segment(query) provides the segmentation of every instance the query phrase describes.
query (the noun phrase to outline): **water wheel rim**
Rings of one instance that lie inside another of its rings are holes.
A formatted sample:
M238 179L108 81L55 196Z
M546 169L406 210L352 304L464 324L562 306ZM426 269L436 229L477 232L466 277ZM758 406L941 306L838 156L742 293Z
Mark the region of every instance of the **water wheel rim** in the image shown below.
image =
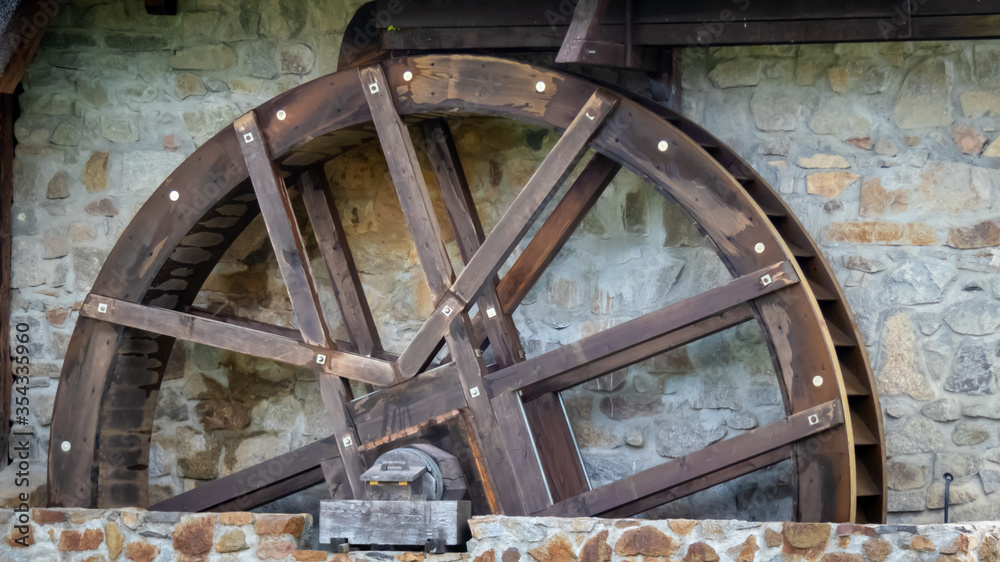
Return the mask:
M137 303L190 302L227 245L205 249L191 268L172 258L188 234L209 230L227 235L241 231L252 217L225 207L247 207L246 167L239 155L239 138L229 127L201 146L156 190L123 233L94 284L91 294ZM128 482L116 481L121 471L98 470L96 488L90 478L98 435L119 433L151 434L158 377L172 341L143 356L149 361L123 381L108 372L109 358L122 342L124 329L93 318L80 318L67 353L57 397L50 442L49 487L50 504L85 505L142 499ZM806 279L788 247L757 204L740 188L739 182L696 143L658 115L620 96L613 120L591 141L591 147L619 162L677 200L707 232L734 276L747 275L782 262L796 279ZM512 61L471 56L424 56L386 61L382 65L401 115L475 110L477 114L502 116L564 130L597 87L579 79ZM757 299L752 306L768 330L768 340L779 365L789 415L830 402L848 404L833 341L809 285L795 282L790 289ZM312 81L264 103L256 111L272 152L277 158L314 137L372 120L356 71L349 70ZM829 438L797 453L797 520L853 520L857 491L850 415ZM793 365L795 342L807 338L815 355L802 365ZM159 289L178 269L206 270L189 272L183 289ZM483 82L469 77L490 77L492 88L486 101L475 90ZM705 205L705 194L714 196L715 211L724 216L710 216ZM795 310L797 330L789 334L789 310ZM208 224L228 216L227 227L209 229ZM141 407L121 408L122 400L138 401ZM664 159L663 141L671 148ZM463 94L477 101L472 108ZM823 384L812 384L817 376L823 377Z

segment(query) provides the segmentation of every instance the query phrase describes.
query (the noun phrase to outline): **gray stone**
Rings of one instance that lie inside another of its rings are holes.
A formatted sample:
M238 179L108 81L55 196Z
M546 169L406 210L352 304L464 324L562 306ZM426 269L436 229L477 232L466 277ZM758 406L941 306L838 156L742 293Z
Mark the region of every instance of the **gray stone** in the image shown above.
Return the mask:
M850 136L867 136L871 131L871 121L859 113L855 105L840 96L824 100L813 116L809 123L810 128L817 134L827 134L845 137Z
M640 396L630 395L628 396L612 396L601 399L599 406L600 411L610 419L615 420L631 419L638 417L646 417L661 413L665 410L665 406L660 396Z
M307 45L301 44L286 47L281 50L280 57L280 66L282 74L290 74L303 75L307 74L312 70L315 60L315 56L312 50Z
M922 491L900 492L891 489L888 493L887 504L887 510L891 513L921 511L925 510L925 502L926 494Z
M951 62L940 58L929 58L912 69L904 80L897 97L897 101L894 111L895 122L901 129L916 129L949 126L953 123L951 93Z
M947 391L975 395L994 394L998 391L996 370L993 364L993 354L991 349L981 342L966 340L961 343L955 357L951 374L945 382L944 387Z
M844 256L844 266L849 269L860 271L867 273L876 273L884 270L887 266L882 261L876 258L870 258L858 255Z
M179 152L157 151L142 151L134 150L125 153L123 160L122 169L121 183L125 190L147 197L185 160L185 156Z
M302 405L292 396L287 396L282 398L270 400L265 413L262 419L263 421L262 425L265 430L272 431L289 431L295 424L302 409Z
M65 171L58 171L49 182L47 187L46 196L49 199L63 199L69 197L69 189L70 175Z
M1000 303L985 297L966 299L959 303L951 304L944 314L944 320L956 333L968 335L986 335L995 333L1000 327Z
M908 416L899 419L896 423L891 423L886 431L886 446L890 455L902 455L938 451L944 446L944 442L940 427L937 423L919 416Z
M70 122L64 122L55 129L50 140L54 144L64 146L76 146L80 141L81 135L79 130L75 125Z
M643 428L636 426L628 428L625 434L625 441L627 445L637 448L642 448L644 445L644 439Z
M69 239L67 230L50 229L45 232L43 239L43 259L53 259L62 257L68 255L69 251Z
M961 416L962 410L958 404L948 399L943 399L924 405L921 409L921 413L925 416L935 421L942 422L946 422L958 420Z
M251 76L266 79L270 79L276 76L279 70L279 66L276 56L276 49L272 42L264 41L257 41L250 44L246 53L246 61L249 66L249 72Z
M961 481L971 478L978 474L982 468L983 462L983 456L979 453L950 452L940 452L935 454L934 471L934 481L939 481L943 479L945 473L949 473L953 475L956 480Z
M175 99L182 100L194 96L204 96L206 93L204 82L201 77L196 74L189 72L180 72L173 78L173 87L170 93Z
M36 213L34 209L28 208L21 208L19 207L12 210L13 220L11 227L13 236L17 237L30 236L36 235L40 232Z
M189 408L181 392L171 387L161 387L160 395L157 403L156 418L165 418L174 421L185 421L189 419Z
M255 5L251 4L241 6L235 14L230 12L221 17L220 22L215 32L218 40L226 42L248 40L257 38L257 31L259 24L260 15Z
M260 16L259 31L262 36L284 39L296 36L304 27L306 20L306 4L292 0L261 0L259 8Z
M771 137L762 140L760 145L758 148L758 152L763 155L780 156L788 156L791 148L791 140L786 137L781 137L777 138Z
M627 381L627 373L624 369L596 378L584 384L584 388L588 390L602 392L615 392L623 388Z
M229 69L237 64L237 53L229 46L220 44L221 45L209 45L186 48L176 51L170 61L172 68L180 70L201 70L216 71Z
M982 86L994 89L1000 87L1000 46L986 42L979 42L974 45L974 66L977 79Z
M757 59L740 58L733 60L721 62L707 75L718 88L728 88L742 86L754 86L760 83L761 62Z
M958 505L974 501L979 498L979 494L971 484L953 484L950 487L950 492L949 501L950 505ZM942 482L935 482L928 488L926 505L930 509L940 509L944 507L944 496L945 484Z
M585 451L582 456L586 473L589 479L596 485L600 485L618 480L643 468L637 460L618 453L605 451Z
M986 494L990 494L1000 488L1000 470L989 468L980 470L979 476Z
M893 271L886 280L882 293L882 301L888 304L913 305L939 302L948 286L957 277L957 271L954 266L944 261L925 259L915 259L906 262Z
M75 276L75 289L85 292L90 290L107 256L107 250L93 248L73 247L72 252L73 268Z
M962 414L969 417L979 417L1000 420L1000 402L990 399L989 401L970 404L964 404L962 408Z
M129 33L110 32L104 35L105 44L110 48L125 51L155 51L167 49L170 44L168 40L162 37L154 35Z
M961 446L967 446L976 445L985 441L991 436L988 428L985 424L963 420L957 423L952 434L952 440L954 444Z
M733 429L742 430L748 430L753 429L759 426L759 422L757 418L753 413L747 412L733 412L726 418L726 425Z
M930 467L923 463L901 461L893 459L887 463L887 485L890 489L901 491L922 488L927 484L930 471Z
M807 100L805 94L799 90L774 88L758 88L754 93L751 99L751 109L757 128L763 131L794 131L805 112Z
M898 154L898 149L895 143L890 139L884 137L877 140L874 146L875 153L879 155L893 157Z
M702 380L698 386L698 393L695 399L690 402L693 409L719 409L740 410L742 401L736 386L727 381Z
M704 422L694 419L686 419L663 425L656 431L656 449L658 454L663 457L674 458L682 456L701 449L723 439L727 433L725 428L708 422Z
M55 396L54 395L46 394L46 395L36 396L32 402L33 410L38 423L42 426L48 426L51 424L53 412Z
M101 130L103 137L113 142L118 142L125 143L138 141L139 137L138 130L132 118L122 115L105 115L101 117Z
M848 84L851 90L867 94L876 94L881 93L888 89L895 71L890 67L868 59L850 61L847 65Z

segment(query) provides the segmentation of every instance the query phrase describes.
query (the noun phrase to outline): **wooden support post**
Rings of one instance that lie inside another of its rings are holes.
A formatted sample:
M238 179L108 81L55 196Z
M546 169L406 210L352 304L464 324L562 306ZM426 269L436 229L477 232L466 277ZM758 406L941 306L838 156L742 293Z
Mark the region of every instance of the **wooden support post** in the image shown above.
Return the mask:
M11 260L12 242L11 238L13 186L13 163L15 139L13 129L17 100L13 94L0 94L0 469L8 465L8 443L11 415L11 403L14 371L11 361L10 345L11 337L10 309L11 305Z

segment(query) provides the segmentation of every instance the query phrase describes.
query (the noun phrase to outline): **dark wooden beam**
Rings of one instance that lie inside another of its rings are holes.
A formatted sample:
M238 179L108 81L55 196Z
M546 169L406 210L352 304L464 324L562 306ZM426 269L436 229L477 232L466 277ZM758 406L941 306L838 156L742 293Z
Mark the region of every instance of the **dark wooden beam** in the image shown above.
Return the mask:
M433 298L438 302L445 294L454 280L454 273L451 262L444 245L440 229L423 175L407 127L396 111L389 85L380 66L376 65L359 69L359 76L393 181L412 240L415 246Z
M699 450L556 504L536 514L546 516L599 516L612 511L619 515L633 515L652 506L647 504L637 505L640 500L669 490L674 487L789 445L797 441L843 424L844 414L840 401L831 401L795 414L779 421L713 444Z
M297 320L305 342L311 345L322 347L332 346L307 255L284 181L271 157L255 113L251 111L236 120L234 126L273 248Z
M792 265L786 261L736 279L727 284L696 295L582 339L572 345L559 348L526 361L492 373L488 376L490 392L497 394L532 386L528 394L559 391L605 373L585 369L594 363L679 329L716 316L760 297L794 284L799 281ZM748 317L744 311L733 315L711 320L703 328L692 331L691 336L707 335ZM685 338L660 340L665 345L683 344ZM649 349L653 355L663 350Z
M621 165L600 154L596 154L577 178L507 273L500 282L498 292L503 310L508 314L512 313L535 284L587 214L620 169Z
M514 248L586 151L590 141L613 110L616 104L614 100L597 91L584 105L562 136L518 195L490 234L451 287L446 300L418 332L414 339L401 355L398 363L401 375L405 378L415 375L430 358L437 342L443 337L455 315L450 311L465 312L499 270Z
M11 400L15 372L19 372L22 376L30 372L30 366L11 365L11 269L12 235L13 169L14 149L16 142L13 129L17 108L17 98L11 94L0 94L0 468L8 466L8 443L11 415ZM21 337L30 338L30 333ZM15 332L15 337L20 333Z
M41 40L51 21L56 15L61 7L59 2L43 2L43 0L23 0L16 9L2 33L5 39L10 39L13 47L8 59L0 62L5 63L0 74L0 94L13 94L27 69L33 60Z
M320 166L305 172L300 178L303 198L321 253L323 257L348 334L361 355L379 355L383 349L353 256L350 250L325 172Z
M91 294L85 300L80 312L82 316L193 342L302 367L316 369L329 374L382 386L391 385L396 379L393 364L387 361L358 355L338 350L311 346L293 339L223 321Z

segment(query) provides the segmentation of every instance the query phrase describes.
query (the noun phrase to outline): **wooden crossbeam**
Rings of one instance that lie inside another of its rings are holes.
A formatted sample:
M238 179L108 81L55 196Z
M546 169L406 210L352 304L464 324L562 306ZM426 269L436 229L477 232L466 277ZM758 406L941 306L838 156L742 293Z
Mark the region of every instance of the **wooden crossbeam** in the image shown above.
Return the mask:
M117 299L91 294L85 299L80 312L82 316L227 350L307 368L318 368L325 373L382 386L391 385L396 379L393 364L384 360L357 355L338 350L317 347L286 337L218 320L155 307L141 305Z
M614 109L617 100L598 91L588 100L542 163L462 272L436 310L420 329L414 339L401 355L398 364L401 376L408 378L418 373L427 363L455 317L452 311L465 312L499 270L514 248L585 152L591 139Z
M292 306L305 342L313 346L328 347L332 345L317 293L312 273L285 184L271 157L255 114L252 110L234 121L239 144L243 153L261 211Z
M721 314L757 298L798 282L793 264L782 262L772 266L738 278L725 285L704 292L603 331L516 365L492 373L488 376L490 392L498 394L535 385L534 394L559 390L585 381L604 372L586 371L573 374L589 365L674 331ZM713 333L738 320L742 321L749 316L743 312L706 323L705 327L690 333L691 337ZM557 384L540 384L561 376ZM660 342L669 346L675 342L672 338ZM659 352L655 347L649 351L654 355ZM683 338L678 338L675 343L684 344Z
M388 82L380 66L374 65L359 69L359 77L382 147L410 234L435 301L440 300L448 290L454 279L454 271L444 246L440 229L407 127L396 111Z
M601 154L596 154L577 178L507 273L500 282L497 291L504 311L511 315L565 244L621 168L620 164Z
M555 60L559 63L579 63L587 61L597 54L601 21L608 7L608 0L580 0L576 4L568 30ZM624 61L623 53L601 53L605 58L610 54L613 58L609 61L621 66ZM623 47L623 45L608 43L608 50L614 46ZM589 56L588 50L596 51Z
M716 443L689 454L571 498L534 514L546 516L599 516L613 511L617 513L639 513L627 507L645 498L764 454L844 423L844 413L840 401L833 400L794 414L782 420Z
M300 177L303 200L331 281L336 299L349 336L360 354L369 356L381 353L383 349L351 250L348 245L342 223L325 173L321 166L309 170Z

